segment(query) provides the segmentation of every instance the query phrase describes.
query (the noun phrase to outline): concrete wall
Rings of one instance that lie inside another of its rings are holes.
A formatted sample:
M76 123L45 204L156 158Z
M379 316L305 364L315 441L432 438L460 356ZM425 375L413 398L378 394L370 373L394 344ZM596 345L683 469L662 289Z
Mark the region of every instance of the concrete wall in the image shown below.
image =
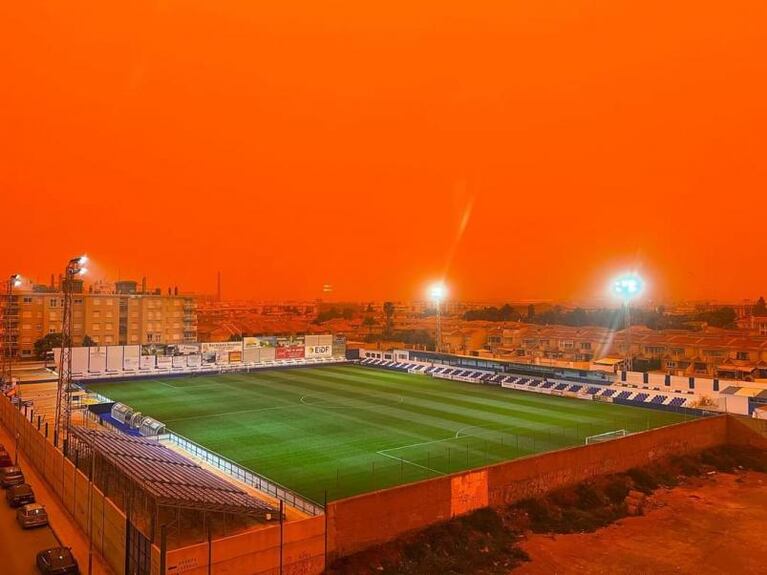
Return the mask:
M657 429L608 442L557 451L519 459L468 472L456 474L358 496L330 503L327 510L329 546L332 557L347 555L371 546L389 541L409 531L413 531L486 506L502 506L530 497L536 496L604 474L624 471L672 454L690 453L726 443L728 430L727 417L717 416Z
M64 458L63 454L25 417L23 412L13 407L7 398L0 396L0 417L8 430L19 433L19 446L61 501L63 505L86 535L91 528L91 517L92 522L94 549L99 552L115 573L119 575L124 574L125 562L126 516L94 486L92 487L86 475L76 469L72 463Z
M256 529L233 536L215 540L210 543L203 543L168 551L166 573L193 575L272 575L318 575L324 571L325 545L325 522L324 515L285 523L281 545L279 525ZM282 571L280 571L280 553L282 547Z

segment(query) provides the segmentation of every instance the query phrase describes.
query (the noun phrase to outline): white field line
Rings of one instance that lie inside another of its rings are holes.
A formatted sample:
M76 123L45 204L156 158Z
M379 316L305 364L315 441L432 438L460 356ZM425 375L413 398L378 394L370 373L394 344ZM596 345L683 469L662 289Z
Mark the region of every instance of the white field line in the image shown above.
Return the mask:
M401 463L405 463L428 471L434 473L438 475L446 475L446 473L441 472L437 470L418 464L406 459L400 457L396 457L388 454L385 452L393 450L391 449L376 451L377 454L388 458ZM407 445L402 447L408 447ZM393 448L396 449L401 449L399 448Z

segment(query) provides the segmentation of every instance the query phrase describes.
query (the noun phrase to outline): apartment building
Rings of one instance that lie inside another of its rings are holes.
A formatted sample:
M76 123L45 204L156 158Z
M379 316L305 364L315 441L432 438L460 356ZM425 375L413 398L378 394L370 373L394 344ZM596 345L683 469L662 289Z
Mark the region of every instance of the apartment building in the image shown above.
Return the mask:
M622 358L626 355L629 345L634 367L639 370L660 372L681 376L702 376L750 380L767 378L767 336L750 335L741 331L710 328L698 331L674 330L652 330L643 326L632 326L630 338L626 330L614 331L599 327L540 326L522 323L489 332L486 355L522 362L588 368L590 363L606 357Z
M81 345L86 335L97 345L122 345L156 343L185 343L197 341L196 301L192 296L178 295L163 295L156 293L77 293L73 294L72 319L72 333L74 346ZM59 291L27 291L13 290L11 310L15 317L14 326L17 355L23 358L34 356L34 343L47 334L62 332L63 294Z

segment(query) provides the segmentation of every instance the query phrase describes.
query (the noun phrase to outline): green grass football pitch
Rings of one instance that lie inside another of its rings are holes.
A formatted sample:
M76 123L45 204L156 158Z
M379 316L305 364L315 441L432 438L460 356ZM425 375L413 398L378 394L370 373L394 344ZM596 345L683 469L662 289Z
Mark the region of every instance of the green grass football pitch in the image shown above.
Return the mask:
M309 498L322 502L326 490L330 500L528 455L584 443L586 437L616 430L635 432L683 421L684 415L648 409L546 395L353 366L336 366L141 380L91 384L87 387L164 422L171 430Z

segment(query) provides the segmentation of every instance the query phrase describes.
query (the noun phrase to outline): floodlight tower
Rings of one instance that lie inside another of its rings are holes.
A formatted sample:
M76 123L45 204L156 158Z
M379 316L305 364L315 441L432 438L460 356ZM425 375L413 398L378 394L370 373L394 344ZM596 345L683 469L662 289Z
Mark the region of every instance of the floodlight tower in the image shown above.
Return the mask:
M2 347L2 352L0 356L0 362L2 362L2 368L0 372L0 380L3 386L7 386L12 384L13 359L16 353L16 347L14 339L14 332L16 331L18 318L16 313L13 313L17 310L13 297L13 289L21 286L21 276L18 274L13 274L8 277L6 297L3 308L2 323L3 328Z
M71 421L71 401L72 345L72 324L71 320L72 312L72 296L75 277L84 275L88 270L83 265L88 261L85 255L70 259L66 266L62 288L63 294L62 321L62 337L58 368L59 372L58 377L56 409L54 433L54 442L57 446L60 437L65 452L67 447L68 433Z
M445 299L447 292L446 287L441 282L436 284L432 285L429 291L431 298L435 305L436 312L435 317L436 317L435 334L435 350L437 353L441 352L442 342L441 315L441 302Z
M631 300L640 295L644 286L642 278L635 274L629 274L619 278L613 283L612 290L614 294L622 300L624 316L624 324L626 332L626 338L625 367L626 371L632 371L633 365L633 359L631 353L631 319L630 310Z

